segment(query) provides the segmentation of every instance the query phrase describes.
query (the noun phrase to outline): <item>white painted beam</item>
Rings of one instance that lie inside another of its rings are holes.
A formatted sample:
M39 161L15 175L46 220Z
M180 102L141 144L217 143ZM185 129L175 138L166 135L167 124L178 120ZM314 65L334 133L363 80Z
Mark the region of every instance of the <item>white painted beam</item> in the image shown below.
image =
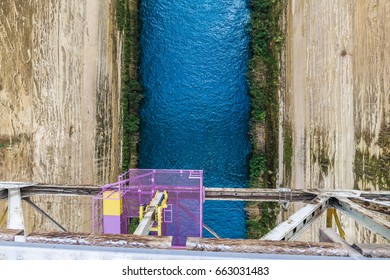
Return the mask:
M7 228L10 229L23 230L25 229L24 224L23 211L22 207L22 203L20 189L18 188L9 188L8 191L8 221Z
M18 189L32 186L37 185L36 183L22 182L0 182L0 190L9 189L13 189L17 188Z
M146 213L140 222L133 234L136 235L148 235L153 225L155 216L156 207L151 206Z
M292 240L296 240L305 229L325 211L328 207L329 201L329 197L325 196L318 196L307 204L307 205L296 212L285 221L280 224L260 239L263 240L285 241Z
M140 222L133 234L136 235L148 235L153 224L155 220L155 213L157 209L157 208L162 202L164 198L164 194L165 193L161 192L157 194L157 195L152 201L149 206L148 210Z

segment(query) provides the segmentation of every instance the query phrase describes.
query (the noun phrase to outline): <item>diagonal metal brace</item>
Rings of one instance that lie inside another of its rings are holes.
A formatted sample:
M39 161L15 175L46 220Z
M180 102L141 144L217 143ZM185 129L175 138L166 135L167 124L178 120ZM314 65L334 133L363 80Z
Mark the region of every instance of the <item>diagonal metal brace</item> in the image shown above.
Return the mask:
M312 222L316 220L328 207L329 203L329 197L320 195L311 201L304 207L299 210L292 215L288 219L277 226L267 234L260 239L262 240L270 240L279 241L296 240Z
M68 231L63 227L50 216L43 210L38 206L30 200L30 198L26 197L28 198L24 198L24 201L28 203L30 205L38 212L41 214L56 226L57 226L61 231L66 232Z
M346 198L331 198L331 205L336 208L342 211L349 216L354 219L359 223L363 225L373 232L378 234L382 236L388 240L390 240L390 222L383 218L378 214L363 207L357 204Z

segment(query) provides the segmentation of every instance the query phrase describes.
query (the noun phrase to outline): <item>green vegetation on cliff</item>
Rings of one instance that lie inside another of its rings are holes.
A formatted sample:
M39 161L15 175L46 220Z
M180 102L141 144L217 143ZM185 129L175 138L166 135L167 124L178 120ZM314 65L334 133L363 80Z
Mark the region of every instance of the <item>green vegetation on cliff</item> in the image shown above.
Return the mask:
M251 0L251 59L249 63L249 67L248 76L252 107L251 112L251 137L253 149L251 158L249 163L250 183L250 187L255 187L264 186L268 188L274 188L276 184L278 145L278 97L280 70L280 57L283 44L283 33L280 22L284 11L285 1L269 0ZM278 206L272 203L248 203L247 238L259 238L275 226ZM264 134L259 133L261 127L264 127ZM259 142L265 141L263 145Z
M355 162L354 164L356 177L355 182L355 189L360 189L362 186L364 190L370 190L369 186L374 187L379 190L383 190L385 191L390 190L390 126L383 122L379 136L376 144L381 150L380 154L376 155L370 154L367 148L365 149L357 148L355 154ZM369 146L373 140L369 133L362 134L357 134L356 137L357 142L361 140L365 142L366 146Z
M139 0L116 0L116 15L119 32L122 32L123 40L123 53L122 76L122 97L121 101L122 111L122 126L123 136L122 153L123 157L122 162L122 169L126 170L137 166L138 158L139 126L139 111L140 103L143 97L143 90L140 82L139 67L140 52L139 41L139 17L138 12Z

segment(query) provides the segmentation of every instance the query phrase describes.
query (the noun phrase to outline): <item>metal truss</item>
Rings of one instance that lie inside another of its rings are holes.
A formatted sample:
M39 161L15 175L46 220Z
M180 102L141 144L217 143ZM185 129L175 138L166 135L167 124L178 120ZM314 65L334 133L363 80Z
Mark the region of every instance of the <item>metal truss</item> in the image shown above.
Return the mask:
M232 188L205 188L205 200L225 200L278 202L287 207L290 202L304 202L308 204L302 208L272 230L261 239L266 240L296 240L302 232L320 216L329 207L333 207L341 211L372 231L390 240L390 222L380 215L390 215L390 191L385 191L369 192L353 190L334 190L330 191L313 189L303 190L305 189L291 190L286 188L280 189L254 189ZM47 195L49 194L71 196L93 196L101 190L98 186L69 186L47 185L30 183L0 182L0 199L8 199L8 227L14 229L24 229L21 203L21 199L36 195ZM152 208L145 215L136 234L144 234L149 231L153 224L155 212ZM42 209L39 210L32 205L36 209L41 213L44 213ZM50 216L45 213L44 215L50 220Z

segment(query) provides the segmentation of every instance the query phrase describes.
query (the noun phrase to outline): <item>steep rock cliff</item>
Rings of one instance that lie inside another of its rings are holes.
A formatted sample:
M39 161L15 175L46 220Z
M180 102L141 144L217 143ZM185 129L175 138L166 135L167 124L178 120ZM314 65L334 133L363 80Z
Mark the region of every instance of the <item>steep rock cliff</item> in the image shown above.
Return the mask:
M23 1L6 0L0 2L0 181L21 181L57 184L101 184L113 180L119 172L120 144L119 102L121 40L115 26L115 0L47 1ZM45 197L35 199L35 202L71 231L89 231L91 216L90 199ZM24 207L28 214L27 231L35 227L52 228L50 224L28 207Z

